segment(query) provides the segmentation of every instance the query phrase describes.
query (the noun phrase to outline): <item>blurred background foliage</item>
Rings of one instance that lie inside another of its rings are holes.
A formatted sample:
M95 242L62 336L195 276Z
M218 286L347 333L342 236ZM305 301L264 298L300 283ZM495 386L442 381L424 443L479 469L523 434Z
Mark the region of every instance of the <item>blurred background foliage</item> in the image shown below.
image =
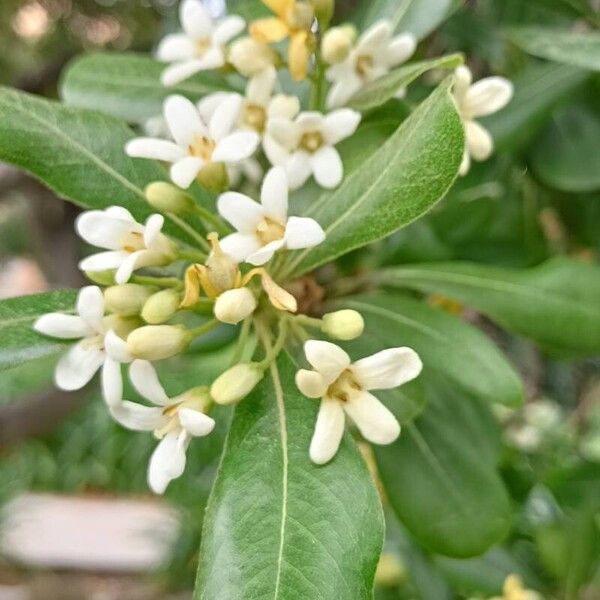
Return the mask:
M353 254L342 265L346 270L407 263L461 260L518 268L534 266L555 255L569 255L597 263L600 249L600 75L530 57L512 43L507 32L512 25L550 25L573 31L592 31L600 25L599 3L595 0L481 0L466 2L418 47L423 58L463 50L477 77L493 73L510 77L518 86L510 108L487 122L497 141L497 153L491 161L474 167L431 214L367 251ZM600 363L597 358L574 363L552 360L527 341L505 333L479 314L436 298L437 305L461 314L492 337L516 364L526 384L527 402L523 409L497 411L503 430L501 469L513 503L514 519L510 537L481 557L464 561L436 556L419 547L390 514L384 564L379 574L378 599L419 598L426 600L479 597L497 595L507 574L519 573L527 584L549 598L600 599ZM0 503L25 490L52 490L73 493L147 495L145 466L155 442L148 436L127 433L110 420L96 391L67 397L50 390L53 362L44 358L0 374ZM0 83L55 98L61 71L73 55L96 49L151 51L155 41L175 24L176 0L2 0L0 7ZM81 249L71 229L77 210L64 204L28 178L0 165L0 287L5 295L81 283L76 264ZM171 485L165 497L190 517L162 577L167 590L192 587L203 510L218 462L226 424L220 418L218 433L190 447L187 475ZM172 366L164 373L168 390L198 384L198 376L208 381L227 351L227 347L209 355L199 354ZM351 19L365 5L357 0L338 1L338 20ZM432 79L413 85L406 103L424 96Z

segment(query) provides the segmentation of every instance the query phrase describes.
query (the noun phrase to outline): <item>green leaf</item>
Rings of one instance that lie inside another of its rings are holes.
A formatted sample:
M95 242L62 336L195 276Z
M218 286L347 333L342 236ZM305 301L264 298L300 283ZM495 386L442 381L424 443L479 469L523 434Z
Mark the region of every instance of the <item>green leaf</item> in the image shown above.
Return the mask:
M353 297L341 301L341 305L359 311L365 319L366 324L364 338L374 338L378 347L405 345L413 348L420 356L424 364L424 373L431 371L476 397L491 402L514 406L520 405L523 397L522 384L518 376L499 350L486 336L470 325L451 315L429 306L423 302L395 294ZM360 339L353 345L360 347Z
M166 65L144 54L124 53L91 53L74 59L67 67L61 83L61 96L66 103L75 107L93 109L136 123L140 123L148 119L162 114L163 99L172 94L181 94L195 101L208 94L233 89L224 77L215 72L203 72L173 87L166 87L161 84L160 76Z
M490 439L498 436L498 428L489 412L484 413L485 406L459 393L444 382L431 386L427 408L417 420L404 426L400 439L392 445L375 447L375 455L388 500L398 517L419 543L435 553L458 558L465 558L480 555L506 534L510 524L510 502L502 482L495 469L496 453L496 441L491 445Z
M336 458L326 466L318 467L309 462L308 450L319 404L300 395L294 384L296 366L288 355L282 354L270 374L236 409L217 477L206 512L195 598L218 598L222 600L247 600L261 598L334 598L341 600L371 600L374 574L382 544L383 532L382 510L373 482L350 436L346 435Z
M350 99L349 106L354 109L361 111L366 111L379 106L395 96L398 90L407 86L426 72L435 69L453 69L464 63L462 54L453 54L444 57L412 63L395 69L385 76L370 83Z
M535 56L564 64L571 65L594 71L600 71L600 33L596 32L580 33L571 32L541 27L513 27L506 31L509 39L526 52Z
M325 242L313 249L292 253L285 270L287 275L304 273L364 245L383 238L418 218L443 197L455 179L462 158L464 139L463 128L449 92L450 81L447 81L431 94L382 146L356 169L345 176L343 183L335 190L322 194L305 213L318 221L326 232L327 238Z
M571 105L555 111L551 121L532 146L530 156L530 164L536 176L546 185L565 192L590 192L600 189L600 152L598 152L598 140L600 140L600 119L597 112L584 105Z
M59 340L45 337L33 331L32 326L35 320L42 315L49 312L68 312L73 311L77 290L61 290L51 292L9 299L0 301L0 338L2 342L0 349L0 371L13 367L22 363L59 352L66 345Z
M539 342L543 347L559 351L568 355L594 355L600 351L600 269L596 266L565 258L556 258L536 268L525 270L513 270L469 263L446 263L392 268L382 272L379 281L389 285L413 289L428 293L439 293L477 309L504 327Z

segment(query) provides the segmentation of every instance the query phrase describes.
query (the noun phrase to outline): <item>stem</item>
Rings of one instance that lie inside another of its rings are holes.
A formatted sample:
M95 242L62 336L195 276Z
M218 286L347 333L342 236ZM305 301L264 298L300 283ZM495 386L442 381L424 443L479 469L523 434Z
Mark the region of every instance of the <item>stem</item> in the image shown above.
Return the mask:
M203 207L198 205L194 205L194 209L196 213L200 216L200 218L214 226L218 234L226 234L229 230L220 218L209 211Z
M137 284L144 285L149 285L162 287L175 288L179 288L183 286L182 281L176 278L167 278L135 275L131 277L130 281Z
M312 79L312 85L310 101L310 106L311 110L323 111L323 98L325 75L325 66L321 58L320 49L318 48L315 53L316 68L315 75Z
M207 251L210 251L210 246L206 239L201 235L192 227L182 219L172 213L167 213L167 216L179 227L187 233L198 243L200 247Z
M271 346L270 334L267 326L264 327L261 335L266 353L265 358L256 365L263 369L267 369L277 357L283 348L287 339L288 327L289 322L287 317L283 317L279 322L279 333L275 344Z
M191 261L195 263L202 263L207 259L207 255L201 252L194 250L190 250L178 249L178 258Z
M242 356L250 335L253 318L250 316L243 321L240 334L234 354L231 360L230 366L237 364L240 360Z
M293 317L296 324L318 329L321 329L323 323L322 319L315 318L304 315L297 315Z
M219 325L221 322L216 319L212 319L206 323L196 328L189 330L189 332L194 338L202 335L210 331Z

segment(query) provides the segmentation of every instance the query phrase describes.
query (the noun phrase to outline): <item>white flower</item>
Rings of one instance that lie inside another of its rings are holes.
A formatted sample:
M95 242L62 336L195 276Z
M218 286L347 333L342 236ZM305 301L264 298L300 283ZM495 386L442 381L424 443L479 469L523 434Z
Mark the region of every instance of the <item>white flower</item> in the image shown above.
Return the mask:
M290 189L298 189L313 175L320 186L331 189L340 184L343 178L343 164L335 145L355 132L361 120L361 114L350 109L339 109L326 115L316 112L302 112L294 120L278 117L271 119L268 126L268 131L275 143L269 149L268 158L274 165L283 166L288 174Z
M382 351L353 363L347 353L335 344L323 341L309 340L305 345L305 354L314 371L299 370L296 375L296 383L301 392L309 398L322 398L315 430L310 447L310 458L317 464L324 464L333 458L337 451L343 435L345 421L344 412L355 423L363 437L375 444L389 444L396 440L400 433L400 426L393 414L374 396L367 390L379 390L397 387L417 377L422 369L422 364L417 354L410 348L393 348Z
M218 200L218 212L238 231L221 240L222 250L238 262L245 261L254 265L262 265L269 261L277 250L284 248L291 249L309 248L318 245L325 239L325 234L319 224L311 218L288 217L288 184L285 172L281 167L275 167L269 171L263 183L260 204L245 195L235 192L228 192L221 195Z
M129 372L132 383L140 395L156 406L151 407L125 400L110 407L111 413L115 420L127 428L137 431L154 431L155 435L160 441L151 458L148 471L148 481L151 488L157 494L163 494L170 481L179 477L185 469L187 447L193 437L202 437L207 435L214 429L215 421L205 413L208 403L208 395L206 390L201 388L194 389L174 398L169 398L159 381L155 370L149 362L142 360L135 360L131 365Z
M465 128L466 144L463 160L460 169L460 174L465 175L469 170L472 159L479 161L486 161L491 155L494 147L493 140L489 132L474 119L489 115L503 109L511 100L514 90L512 83L507 79L500 77L489 77L472 84L472 74L468 67L462 66L455 70L454 97Z
M161 78L163 85L170 86L174 85L201 71L220 68L225 64L226 60L224 47L229 41L242 32L245 26L245 22L240 16L229 16L215 23L200 0L183 0L180 6L179 17L183 32L169 35L162 40L157 49L157 58L162 61L175 63L163 71Z
M33 327L37 332L54 338L78 340L58 362L55 373L55 383L60 389L71 391L80 389L88 383L102 366L102 380L105 399L109 404L121 399L122 385L120 363L130 362L131 358L126 348L126 342L114 333L110 328L110 319L104 316L104 301L102 292L98 286L87 286L80 290L76 304L77 314L50 313L42 316L35 322Z
M277 53L265 43L262 43L250 37L246 37L238 40L232 44L229 50L229 61L239 73L245 77L252 77L264 70L275 65L278 61L279 57Z
M196 106L185 97L176 95L168 97L164 104L164 116L174 141L151 138L135 138L126 145L126 153L130 156L157 160L173 163L170 172L171 180L181 188L187 189L204 168L213 163L234 164L249 158L255 151L259 142L259 136L254 132L237 130L236 125L240 109L241 99L237 94L228 94L216 109L207 125L203 120Z
M103 210L86 211L77 219L76 228L79 235L91 245L107 249L107 251L92 255L82 260L79 265L81 270L90 272L116 269L115 280L117 284L124 284L129 280L134 270L150 266L164 266L172 262L176 257L176 246L161 231L165 219L159 214L150 215L145 225L138 223L128 211L121 207L114 206Z
M415 51L416 43L414 36L410 34L403 34L393 37L393 27L388 21L379 21L361 35L347 57L344 61L329 68L326 73L327 79L333 83L327 98L328 109L342 106L363 87L368 83L376 80L387 74L390 70L409 59Z

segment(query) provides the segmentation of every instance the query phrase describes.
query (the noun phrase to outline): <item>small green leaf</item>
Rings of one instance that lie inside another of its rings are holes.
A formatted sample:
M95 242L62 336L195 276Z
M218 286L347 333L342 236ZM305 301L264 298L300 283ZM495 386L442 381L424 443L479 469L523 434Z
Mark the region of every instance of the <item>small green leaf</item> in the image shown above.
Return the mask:
M0 338L2 342L0 349L0 371L11 368L24 362L57 353L65 346L64 342L43 336L35 332L32 328L34 321L43 314L51 312L68 312L73 311L77 290L61 290L52 292L14 298L0 301Z
M414 289L428 293L440 293L478 310L508 329L533 339L544 347L570 355L596 355L600 350L600 270L597 266L564 258L556 258L536 268L525 270L513 270L469 263L446 263L399 267L382 272L380 282L394 286Z
M531 27L513 27L506 31L509 39L526 52L535 56L564 64L571 65L594 71L600 71L600 33L596 32L578 33L565 31L542 27Z
M161 115L163 102L166 97L172 94L181 94L195 101L206 95L220 91L227 91L233 89L224 77L215 72L203 72L173 87L164 87L159 78L166 65L144 54L92 53L77 58L68 65L61 83L61 95L64 101L71 106L97 110L136 123L140 123L152 117Z
M439 58L417 62L402 66L392 71L383 77L369 84L350 99L349 106L354 109L361 111L367 111L383 104L393 97L402 88L407 86L426 72L435 69L453 69L464 63L462 54L453 54Z
M320 468L310 462L308 451L319 403L299 395L294 383L296 367L288 355L280 355L276 365L252 394L237 406L215 484L206 512L195 599L246 600L261 598L297 599L304 598L334 598L341 600L371 600L374 574L382 544L383 532L382 510L373 482L350 436L346 435L336 459Z
M449 91L448 81L438 87L380 148L351 173L346 175L342 184L335 190L323 194L306 210L306 215L316 219L326 232L327 238L325 242L313 249L293 253L284 269L286 275L300 275L355 249L385 237L421 216L443 197L455 179L462 159L464 140L463 128Z

